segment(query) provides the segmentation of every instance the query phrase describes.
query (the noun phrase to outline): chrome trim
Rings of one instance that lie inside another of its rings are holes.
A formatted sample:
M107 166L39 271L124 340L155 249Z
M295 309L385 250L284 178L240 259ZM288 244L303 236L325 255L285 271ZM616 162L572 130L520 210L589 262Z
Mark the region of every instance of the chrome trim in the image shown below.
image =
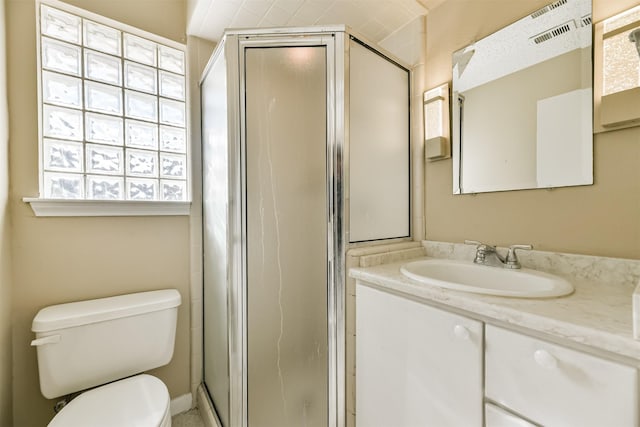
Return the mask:
M413 146L412 113L411 105L413 85L413 73L408 65L393 55L354 32L351 29L343 41L344 45L344 92L343 96L344 106L343 114L345 119L344 124L345 141L344 146L345 157L344 164L349 166L349 148L350 142L348 129L350 129L349 105L350 89L350 45L351 41L367 49L401 69L407 72L408 78L407 92L408 110L408 120L407 125L408 129L407 150L409 193L409 226L408 235L381 239L357 241L351 241L350 232L350 169L345 167L345 176L344 183L345 191L343 216L346 226L345 244L352 248L394 243L413 241L415 228L414 220L413 169Z
M344 309L339 307L344 297L344 281L335 270L344 262L344 258L338 255L343 246L334 237L336 227L342 227L336 207L340 206L341 182L333 175L342 175L337 169L343 167L336 154L341 151L336 142L336 96L335 35L314 33L302 34L270 34L264 32L258 35L238 35L238 67L240 110L240 132L241 194L246 194L246 134L244 62L244 49L253 47L326 46L327 74L327 212L328 216L327 239L327 288L328 374L328 391L327 402L329 427L344 427L345 412L344 405L344 385L340 388L339 383L344 384ZM248 427L247 374L248 362L247 358L246 299L244 292L247 286L246 271L246 245L242 243L242 311L243 315L242 334L242 359L243 365L242 382L243 386L242 401L243 410L241 426ZM241 214L241 241L246 242L246 204L243 196Z
M335 162L332 175L333 183L333 195L334 201L332 213L334 255L333 276L335 297L333 311L329 315L333 317L335 334L332 354L335 364L332 373L335 381L333 390L335 394L330 396L335 403L334 412L329 414L333 416L334 427L344 427L346 423L346 309L345 303L346 295L346 246L348 242L346 232L346 221L348 217L345 210L348 205L345 193L349 189L345 184L345 175L348 171L348 148L347 141L348 135L347 128L348 122L347 111L348 99L347 58L346 43L347 37L345 33L335 33L334 62L334 96L335 132L333 138L333 158Z
M331 33L351 31L348 26L341 24L334 24L330 25L322 25L306 27L282 27L260 28L243 28L229 29L225 31L225 35L235 35L241 38L250 38L254 40L261 38L272 39L275 37L284 37L288 38L297 37L304 37L318 35L330 35Z
M452 160L453 164L452 171L453 194L462 194L462 151L461 147L462 143L462 137L461 130L463 119L463 110L464 96L460 94L452 89L451 103L452 113ZM458 140L458 144L454 142Z
M197 85L201 86L204 80L208 75L211 68L216 61L217 61L218 57L225 54L225 47L227 43L227 36L225 33L222 37L219 43L217 44L207 62L202 72L199 80Z
M346 252L351 247L409 241L414 231L413 218L410 218L410 236L377 241L349 244L349 172L347 167L349 160L349 48L352 32L345 26L326 26L320 27L238 30L228 31L214 52L203 74L203 80L219 55L224 55L227 65L228 132L229 144L229 204L228 213L229 225L228 250L230 267L228 304L230 393L229 414L230 427L248 427L247 376L246 284L247 280L245 237L246 239L246 135L244 63L244 50L248 47L277 47L310 45L326 47L327 66L327 260L328 392L328 427L345 427L346 423ZM409 68L394 57L358 36L358 42L364 44L375 52L410 72ZM409 145L409 178L411 183L411 163L412 151ZM410 125L409 144L411 140Z
M244 354L245 340L244 336L246 311L243 284L246 276L243 250L241 242L242 228L241 214L243 207L243 201L241 197L242 176L244 172L241 161L241 145L240 126L241 118L239 68L238 47L238 40L236 36L231 35L225 38L224 50L227 67L228 116L229 164L229 186L228 190L229 198L228 216L229 220L228 252L230 260L230 268L228 305L229 343L229 370L230 374L229 407L229 421L231 426L246 425L243 415L246 411L244 374L245 370Z

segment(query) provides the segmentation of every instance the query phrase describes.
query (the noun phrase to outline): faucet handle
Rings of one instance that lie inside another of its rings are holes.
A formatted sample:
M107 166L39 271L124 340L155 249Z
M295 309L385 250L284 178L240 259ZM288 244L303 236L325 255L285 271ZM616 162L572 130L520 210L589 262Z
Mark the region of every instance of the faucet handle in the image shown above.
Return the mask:
M478 241L472 240L465 240L464 243L467 244L471 245L475 245L477 246L477 250L482 251L495 252L496 248L495 246Z
M532 245L521 245L518 244L514 245L510 245L508 253L505 262L505 268L516 269L520 269L521 265L517 257L516 250L531 250L533 249Z
M469 240L465 240L464 243L471 245L476 245L476 252L475 257L473 261L474 263L483 265L486 264L486 256L490 254L494 253L502 260L498 253L497 255L496 247L491 245L486 244L478 241Z

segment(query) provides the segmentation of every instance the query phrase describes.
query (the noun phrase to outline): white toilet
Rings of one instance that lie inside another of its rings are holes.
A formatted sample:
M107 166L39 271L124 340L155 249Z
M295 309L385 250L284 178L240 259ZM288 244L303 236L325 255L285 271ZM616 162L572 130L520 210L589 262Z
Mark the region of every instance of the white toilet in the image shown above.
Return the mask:
M182 301L177 290L169 289L50 306L39 311L32 323L32 331L36 333L36 339L30 344L37 347L40 386L43 396L51 399L88 389L70 402L50 422L49 427L130 427L170 427L169 392L161 380L141 372L168 364L173 355L178 307Z

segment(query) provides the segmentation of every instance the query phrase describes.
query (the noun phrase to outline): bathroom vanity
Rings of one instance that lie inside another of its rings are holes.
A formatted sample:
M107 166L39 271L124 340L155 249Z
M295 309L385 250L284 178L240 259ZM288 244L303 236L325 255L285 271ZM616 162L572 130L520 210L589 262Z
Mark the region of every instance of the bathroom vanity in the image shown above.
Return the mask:
M640 362L640 342L633 340L631 296L640 268L639 262L537 252L524 262L541 265L572 282L576 292L566 297L538 299L508 298L467 293L419 283L402 275L400 269L407 261L371 267L351 269L350 275L356 280L356 421L358 427L435 425L496 426L637 426L639 421L637 368Z

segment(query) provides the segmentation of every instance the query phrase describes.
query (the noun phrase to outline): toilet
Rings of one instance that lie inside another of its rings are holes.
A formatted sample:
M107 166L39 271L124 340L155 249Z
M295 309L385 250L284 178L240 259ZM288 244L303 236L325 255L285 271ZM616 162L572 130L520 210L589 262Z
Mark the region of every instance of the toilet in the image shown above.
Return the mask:
M45 398L52 399L73 393L82 392L59 411L48 426L53 427L111 427L115 426L156 427L171 427L170 399L167 387L160 379L142 372L168 364L173 354L176 330L177 310L182 298L176 289L167 289L49 306L39 311L33 320L32 331L37 335L31 344L37 348L40 389Z

